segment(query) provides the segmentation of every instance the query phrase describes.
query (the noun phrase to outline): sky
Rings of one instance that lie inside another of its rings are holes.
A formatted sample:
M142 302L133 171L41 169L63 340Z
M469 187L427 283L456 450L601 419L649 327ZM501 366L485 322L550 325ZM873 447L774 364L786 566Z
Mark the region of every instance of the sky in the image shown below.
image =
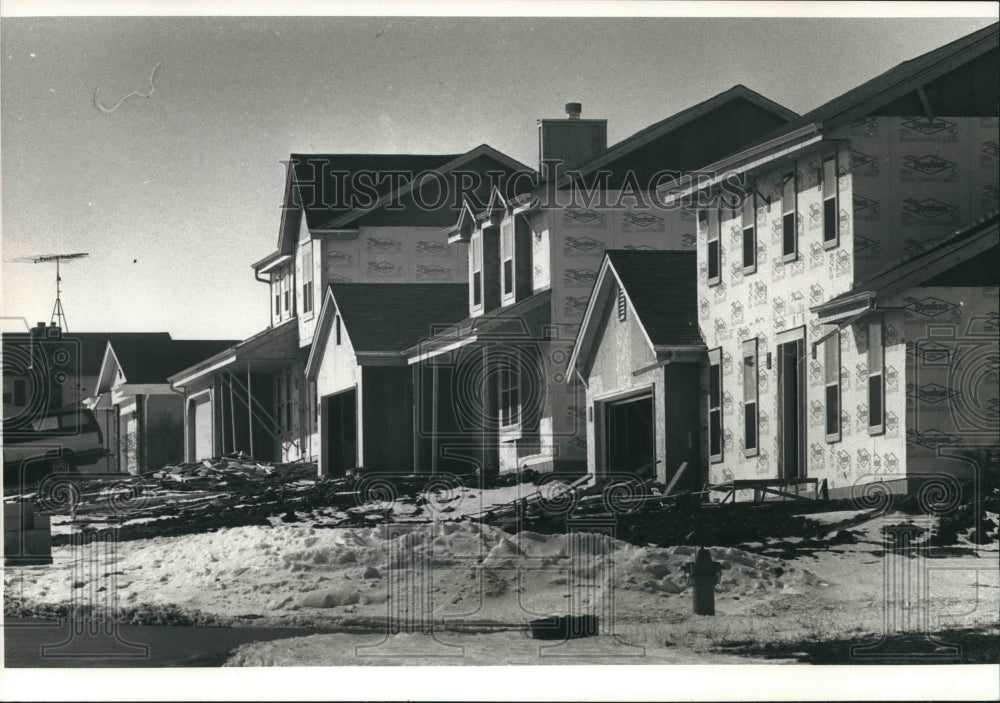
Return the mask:
M2 313L6 331L49 319L54 299L54 267L10 261L34 254L88 252L90 257L64 266L62 299L70 331L168 331L176 338L244 338L268 326L267 286L256 281L250 265L276 248L285 160L291 152L374 153L459 153L484 143L536 167L537 118L562 116L565 102L582 102L584 117L608 119L609 144L740 82L797 112L804 112L895 65L992 23L995 19L572 18L394 17L13 17L0 22L0 170L2 177ZM116 103L131 92L148 94L153 67L153 94Z

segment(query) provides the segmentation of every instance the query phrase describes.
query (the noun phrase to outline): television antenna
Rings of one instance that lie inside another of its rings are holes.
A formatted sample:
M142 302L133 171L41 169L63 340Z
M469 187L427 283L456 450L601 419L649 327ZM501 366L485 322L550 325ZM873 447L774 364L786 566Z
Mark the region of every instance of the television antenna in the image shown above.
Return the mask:
M67 321L61 301L61 281L60 268L61 262L69 262L87 257L90 253L72 253L68 254L47 254L22 257L12 260L17 262L38 264L56 262L56 297L49 325L58 326L64 332L68 332Z

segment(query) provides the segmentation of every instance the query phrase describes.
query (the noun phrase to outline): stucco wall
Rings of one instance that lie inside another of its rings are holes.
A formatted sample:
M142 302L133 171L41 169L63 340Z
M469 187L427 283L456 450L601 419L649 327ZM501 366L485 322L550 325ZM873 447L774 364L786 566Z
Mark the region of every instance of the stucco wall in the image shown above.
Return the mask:
M662 481L665 453L665 429L664 376L662 367L646 371L638 376L633 375L634 371L655 363L656 358L646 339L633 309L629 306L626 320L621 322L609 307L603 313L594 360L587 382L586 402L587 410L587 469L592 473L615 468L604 466L604 459L603 416L595 406L595 402L605 401L644 388L652 388L654 412L654 446L656 459L662 462L656 466L656 475Z

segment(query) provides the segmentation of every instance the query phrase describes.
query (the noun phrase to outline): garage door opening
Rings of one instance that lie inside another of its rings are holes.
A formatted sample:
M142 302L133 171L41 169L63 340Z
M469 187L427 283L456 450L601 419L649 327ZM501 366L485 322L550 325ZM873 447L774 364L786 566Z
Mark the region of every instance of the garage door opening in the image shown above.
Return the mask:
M619 401L609 402L605 405L606 470L613 473L626 472L648 477L654 475L655 446L653 397L649 394Z
M192 462L213 457L214 453L212 414L210 396L206 393L203 397L190 400L188 408L188 420L190 431L189 448ZM123 463L127 464L123 458Z
M357 390L352 390L325 397L323 401L323 426L327 474L334 476L344 476L347 472L357 468L357 408L356 404Z

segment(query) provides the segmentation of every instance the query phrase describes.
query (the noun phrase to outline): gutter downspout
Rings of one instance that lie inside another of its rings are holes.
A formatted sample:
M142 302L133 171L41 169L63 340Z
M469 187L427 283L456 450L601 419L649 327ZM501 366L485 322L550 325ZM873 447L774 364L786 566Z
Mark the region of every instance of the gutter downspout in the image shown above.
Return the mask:
M269 292L268 296L269 304L269 324L268 329L273 329L273 321L275 317L275 312L271 309L273 296L270 295L270 289L271 281L261 278L258 269L254 268L254 276L256 281L269 285Z

